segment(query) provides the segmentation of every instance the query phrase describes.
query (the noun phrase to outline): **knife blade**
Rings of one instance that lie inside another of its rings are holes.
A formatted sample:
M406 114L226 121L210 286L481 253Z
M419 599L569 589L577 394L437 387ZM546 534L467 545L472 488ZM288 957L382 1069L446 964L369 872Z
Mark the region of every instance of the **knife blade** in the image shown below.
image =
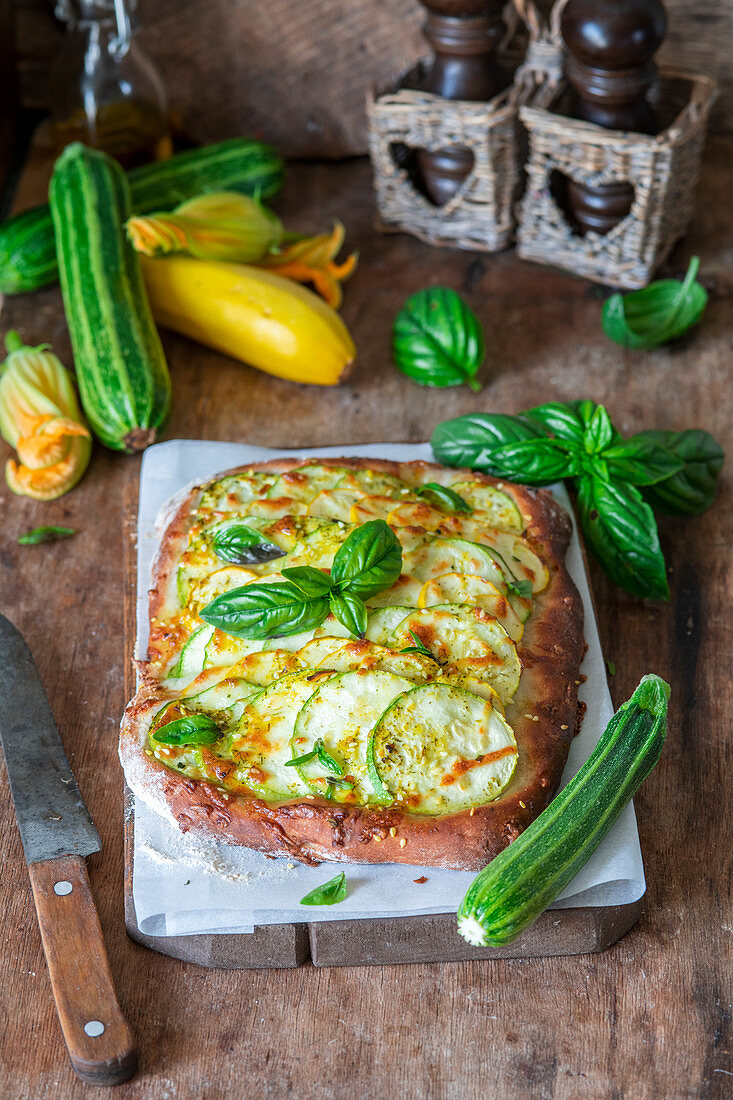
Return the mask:
M29 649L17 628L0 614L0 737L27 864L56 1005L73 1069L88 1083L110 1086L130 1079L137 1066L133 1035L118 1004L84 858L101 849L101 841L71 772L53 715Z

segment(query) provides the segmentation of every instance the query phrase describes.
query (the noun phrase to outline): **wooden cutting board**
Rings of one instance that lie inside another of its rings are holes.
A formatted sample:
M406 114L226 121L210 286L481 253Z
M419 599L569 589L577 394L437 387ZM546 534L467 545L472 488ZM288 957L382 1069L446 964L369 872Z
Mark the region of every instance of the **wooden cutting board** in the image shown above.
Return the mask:
M643 899L624 905L563 908L544 912L532 927L510 945L499 948L475 948L466 943L457 932L455 913L431 915L257 926L252 933L152 937L140 931L137 921L132 888L134 865L134 796L125 786L124 843L125 874L124 879L126 928L132 939L160 953L205 966L231 969L294 968L310 960L314 966L381 965L416 962L446 962L482 959L575 955L600 952L615 943L632 928L640 915ZM138 482L136 475L127 477L123 498L124 518L124 642L127 656L125 689L127 699L135 693L135 674L132 662L136 633L136 589Z

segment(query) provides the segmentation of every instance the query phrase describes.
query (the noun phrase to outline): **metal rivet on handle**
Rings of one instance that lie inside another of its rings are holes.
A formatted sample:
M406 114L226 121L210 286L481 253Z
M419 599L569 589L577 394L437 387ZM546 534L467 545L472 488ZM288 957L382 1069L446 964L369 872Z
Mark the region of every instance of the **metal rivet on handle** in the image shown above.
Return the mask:
M99 1037L105 1032L105 1026L101 1021L95 1020L91 1020L84 1024L84 1030L87 1035L91 1037Z
M62 880L55 883L53 889L56 894L62 896L67 895L72 892L73 888L72 883L66 880Z

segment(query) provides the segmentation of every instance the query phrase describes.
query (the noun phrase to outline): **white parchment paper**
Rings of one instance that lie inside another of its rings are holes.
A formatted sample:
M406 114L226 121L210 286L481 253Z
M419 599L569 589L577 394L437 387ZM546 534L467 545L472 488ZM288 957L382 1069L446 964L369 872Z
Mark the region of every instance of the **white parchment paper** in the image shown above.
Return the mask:
M286 859L270 859L243 848L191 839L136 797L134 811L135 836L133 894L139 929L150 937L207 933L245 933L262 924L454 912L475 874L456 871L395 865L346 865L349 893L345 901L334 907L301 907L298 902L308 891L332 877L341 867L329 863L313 869ZM147 601L151 565L161 531L155 527L166 501L190 484L234 466L281 456L341 455L385 458L400 461L432 459L430 445L382 444L281 451L233 443L180 440L158 444L145 451L142 464L138 525L138 608L137 655L145 655L148 634ZM592 857L551 908L631 903L644 895L645 881L633 807L630 803ZM581 670L588 677L578 693L588 707L581 731L572 746L562 783L567 783L590 754L613 712L591 600L575 529L566 564L584 600L587 653ZM558 500L571 512L564 485L553 489ZM425 875L427 882L414 882Z

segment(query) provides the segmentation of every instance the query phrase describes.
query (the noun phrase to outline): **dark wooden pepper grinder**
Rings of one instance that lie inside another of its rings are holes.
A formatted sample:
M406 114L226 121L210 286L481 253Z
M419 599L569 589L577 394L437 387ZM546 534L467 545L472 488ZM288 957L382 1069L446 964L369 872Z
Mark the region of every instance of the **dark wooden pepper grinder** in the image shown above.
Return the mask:
M505 30L501 15L505 0L420 0L429 12L423 32L435 55L421 86L425 90L452 100L486 101L492 98L506 82L493 56ZM426 193L436 205L442 206L454 195L472 168L473 156L470 150L455 145L447 149L418 151L417 161Z
M606 128L652 134L659 128L645 96L657 72L653 57L662 42L666 26L666 16L661 0L568 0L561 17L561 30L566 47L565 76L575 92L574 114L578 117ZM630 183L622 182L591 187L567 180L567 199L571 211L582 232L594 231L604 236L630 212L634 197L634 188Z

